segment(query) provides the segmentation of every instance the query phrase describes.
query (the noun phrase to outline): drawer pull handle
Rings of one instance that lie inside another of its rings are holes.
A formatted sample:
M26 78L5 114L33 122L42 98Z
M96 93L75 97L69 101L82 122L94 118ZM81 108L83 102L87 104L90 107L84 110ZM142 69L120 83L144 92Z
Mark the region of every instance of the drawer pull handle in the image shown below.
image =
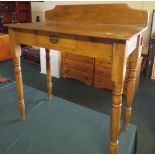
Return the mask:
M50 37L50 41L55 44L59 41L59 38L57 36L53 35L51 36Z

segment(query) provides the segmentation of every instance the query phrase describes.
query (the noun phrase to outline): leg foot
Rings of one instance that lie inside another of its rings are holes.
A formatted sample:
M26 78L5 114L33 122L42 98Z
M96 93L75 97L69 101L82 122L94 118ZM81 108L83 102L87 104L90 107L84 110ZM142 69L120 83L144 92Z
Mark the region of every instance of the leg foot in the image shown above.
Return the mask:
M117 85L116 87L115 85L115 88L113 92L112 103L112 107L111 122L111 129L110 127L111 132L109 133L111 133L110 138L109 149L110 153L118 153L118 139L120 127L120 120L121 114L122 98L122 88L121 88L122 86L121 85Z
M19 102L18 101L18 106L20 114L20 117L23 122L25 119L25 107L24 100L23 100Z
M110 154L114 154L118 153L118 141L115 143L114 143L110 141L109 146L109 150Z

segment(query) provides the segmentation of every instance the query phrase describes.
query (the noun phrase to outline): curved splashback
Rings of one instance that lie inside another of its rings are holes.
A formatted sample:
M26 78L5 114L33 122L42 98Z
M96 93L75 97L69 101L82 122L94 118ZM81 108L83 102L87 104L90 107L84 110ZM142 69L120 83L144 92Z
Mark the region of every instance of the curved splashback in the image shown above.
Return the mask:
M86 5L57 5L53 10L49 10L45 12L45 17L46 21L53 21L51 20L60 21L70 21L83 22L90 23L109 24L115 24L136 25L134 24L138 25L147 26L148 22L148 11L139 10L131 8L129 8L127 4L88 4Z

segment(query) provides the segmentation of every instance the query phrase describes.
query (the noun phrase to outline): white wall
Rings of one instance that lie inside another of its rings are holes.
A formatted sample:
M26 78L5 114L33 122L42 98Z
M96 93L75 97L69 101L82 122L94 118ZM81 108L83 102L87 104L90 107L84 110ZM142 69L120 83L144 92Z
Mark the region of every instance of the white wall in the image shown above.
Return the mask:
M50 52L50 56L51 72L53 77L60 78L61 76L61 52L53 50L49 50L52 52ZM40 48L40 62L41 72L39 73L46 74L46 53L44 48Z
M90 4L99 3L97 4L106 3L127 3L130 7L143 10L148 10L150 12L150 16L153 9L155 9L155 1L132 1L134 2L130 1L131 2L127 1L119 2L120 1L111 2L113 1L107 2L109 1L46 1L44 2L32 2L32 20L35 21L36 17L36 16L40 16L41 21L44 21L45 17L44 16L44 12L47 10L49 10L55 7L55 5L59 5L72 4ZM150 25L148 29L148 30L144 32L144 35L143 33L145 44L149 43L148 42L149 35L150 29Z

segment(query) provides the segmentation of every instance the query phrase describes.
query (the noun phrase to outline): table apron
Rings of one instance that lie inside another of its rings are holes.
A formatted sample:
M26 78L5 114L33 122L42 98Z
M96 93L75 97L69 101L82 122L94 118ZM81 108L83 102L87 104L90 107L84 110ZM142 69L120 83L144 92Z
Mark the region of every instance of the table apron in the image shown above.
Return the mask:
M62 34L50 33L37 31L29 30L24 30L16 29L14 32L14 34L15 42L19 44L23 44L41 47L70 53L79 55L86 56L94 58L99 58L104 60L107 62L112 62L113 50L113 42L108 42L105 40L97 38L85 37L76 36L72 35ZM126 57L127 57L133 52L136 47L137 41L137 36L135 36L135 37L127 41L123 44L126 44L126 50L123 52L126 52ZM55 37L55 39L58 39L54 43L51 39L51 37Z

